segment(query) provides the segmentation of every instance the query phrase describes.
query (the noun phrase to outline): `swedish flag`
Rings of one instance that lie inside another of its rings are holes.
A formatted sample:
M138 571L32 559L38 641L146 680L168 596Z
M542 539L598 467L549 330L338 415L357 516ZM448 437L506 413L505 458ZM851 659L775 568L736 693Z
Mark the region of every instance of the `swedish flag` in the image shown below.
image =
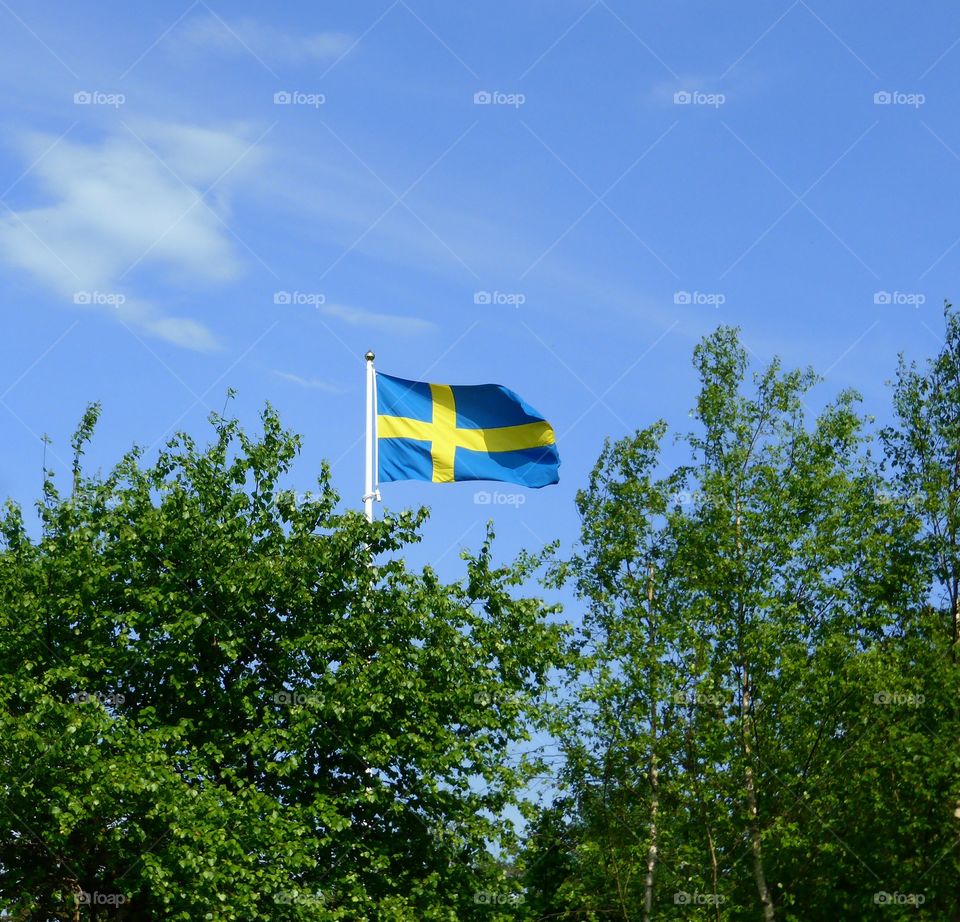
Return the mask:
M513 391L499 385L449 385L418 382L376 373L378 470L380 483L401 480L424 480L439 483L474 480L504 481L537 488L558 482L559 458L551 425Z

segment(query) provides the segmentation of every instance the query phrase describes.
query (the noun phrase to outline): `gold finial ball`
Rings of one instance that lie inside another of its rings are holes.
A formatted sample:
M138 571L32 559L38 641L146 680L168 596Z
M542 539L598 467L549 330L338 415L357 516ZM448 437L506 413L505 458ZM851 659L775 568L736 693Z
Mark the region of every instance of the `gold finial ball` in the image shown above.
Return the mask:
M374 351L367 351L365 354L365 360L369 362L373 361L375 357Z

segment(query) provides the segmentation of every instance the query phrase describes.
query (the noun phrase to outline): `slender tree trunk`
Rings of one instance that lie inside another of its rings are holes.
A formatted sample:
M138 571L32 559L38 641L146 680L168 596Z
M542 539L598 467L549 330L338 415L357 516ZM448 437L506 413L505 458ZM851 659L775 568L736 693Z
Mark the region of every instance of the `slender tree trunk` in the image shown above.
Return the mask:
M752 749L750 741L749 711L750 701L749 679L745 667L742 671L743 680L742 691L743 709L741 725L743 742L743 752L745 763L745 782L748 817L748 826L750 838L754 877L762 909L764 922L774 922L775 918L773 903L766 879L762 857L762 846L755 781L752 762Z
M950 570L950 577L951 581L950 590L952 605L952 640L951 655L955 660L957 655L957 647L960 642L960 579L956 571L957 549L957 538L954 524L957 518L956 502L954 498L957 490L960 486L960 448L954 452L954 460L947 518L947 532L949 536Z
M960 821L960 800L956 800L955 807L953 815L956 821ZM952 922L960 922L960 908L954 910L952 917ZM960 896L960 882L958 882L956 886L958 892L958 896ZM960 905L960 901L958 901L958 905Z
M605 842L609 856L608 863L611 868L616 888L620 914L625 922L629 922L629 915L627 903L627 889L622 878L620 866L618 859L618 846L615 838L611 837ZM603 811L607 819L607 832L617 828L617 822L621 821L613 816L613 811L610 807L610 759L611 759L609 743L604 760L603 802Z
M952 637L951 654L956 660L958 644L960 644L960 580L954 577L951 589L952 603Z
M658 852L659 771L658 764L658 720L657 709L658 697L655 643L656 645L655 619L653 606L654 598L654 567L651 563L648 567L648 581L647 590L649 641L652 657L650 663L651 674L650 691L650 701L651 753L648 774L650 786L650 842L647 855L644 897L644 922L651 922L652 914L654 881Z
M711 871L712 893L717 897L719 884L719 874L718 863L714 840L709 825L704 818L711 863ZM717 922L721 922L721 911L719 898L715 902L716 916Z
M625 889L621 879L620 867L616 857L616 850L614 847L611 851L611 859L613 864L614 878L616 885L620 911L622 915L624 922L629 922L629 917L626 899Z
M81 909L80 909L82 894L82 889L78 881L71 877L67 881L68 888L76 898L77 904L74 908L72 914L71 922L80 922L81 918Z
M696 763L695 757L690 760L696 773L695 792L700 807L699 813L706 837L710 857L711 879L711 893L717 895L719 891L719 866L714 838L712 832L710 822L705 805L706 799L699 774L699 768ZM716 900L715 906L717 922L721 922L721 910L720 901Z
M704 792L704 777L700 770L699 753L694 746L692 734L688 728L686 738L688 755L687 776L693 778L694 792L699 809L699 816L705 833L710 859L711 881L711 892L716 896L719 892L719 863L709 815L706 807L707 797ZM699 678L703 674L705 655L704 644L702 637L696 655L696 674ZM721 922L721 905L719 899L715 903L716 921Z
M774 922L775 917L773 904L766 878L762 856L762 838L760 829L756 783L753 769L751 712L752 698L748 665L745 660L742 641L743 623L742 595L738 600L739 643L740 649L741 743L744 760L744 775L748 832L750 838L754 877L762 910L764 922ZM739 494L736 501L736 549L738 566L742 559L742 515Z
M658 769L656 753L653 753L651 760L649 774L651 789L651 798L650 841L646 863L645 889L644 898L644 922L651 922L652 914L654 878L658 854L658 826L659 792Z

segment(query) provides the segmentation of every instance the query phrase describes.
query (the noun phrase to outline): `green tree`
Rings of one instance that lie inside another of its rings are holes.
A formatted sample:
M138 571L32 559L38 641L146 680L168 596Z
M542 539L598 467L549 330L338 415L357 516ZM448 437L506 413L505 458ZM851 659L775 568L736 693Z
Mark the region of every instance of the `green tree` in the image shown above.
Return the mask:
M895 495L913 509L923 525L924 545L932 579L942 594L938 601L946 615L945 621L953 646L960 644L960 318L947 303L945 307L945 338L941 350L924 371L901 357L894 392L895 425L887 427L883 433L889 463L895 474Z
M936 893L952 893L953 920L960 919L960 859L956 845L960 838L960 759L955 742L960 734L960 317L949 303L944 304L944 338L939 352L922 367L901 357L894 387L895 424L884 429L882 435L892 476L890 501L907 510L920 527L919 552L913 566L922 573L929 603L920 616L907 612L897 629L912 651L891 684L909 704L889 730L897 745L912 752L912 790L920 795L912 826L926 826L928 849L914 857L913 864L925 870L926 885ZM923 778L918 792L915 779Z
M369 525L358 512L341 512L325 468L314 492L302 497L280 487L300 446L268 407L261 436L252 439L232 420L213 416L215 439L204 449L180 434L147 466L135 449L106 476L87 474L80 463L99 411L91 407L74 440L74 477L66 495L48 475L39 505L43 533L32 539L19 507L8 503L0 529L0 905L17 919L317 920L498 919L523 895L490 852L512 842L511 809L537 764L515 759L512 747L539 726L548 674L563 659L563 633L542 601L517 594L541 561L528 555L508 566L494 565L489 534L479 553L465 556L465 578L446 584L430 566L414 573L402 561L403 548L419 540L426 513L403 513Z
M678 653L696 641L689 625L674 616L677 557L670 530L659 526L670 517L670 501L682 491L685 479L682 471L660 482L652 477L665 427L660 422L633 437L605 447L585 489L576 497L582 523L581 548L568 567L585 604L581 693L573 708L563 743L567 758L565 781L575 790L584 827L580 832L590 843L595 871L590 886L578 888L586 907L624 917L652 918L655 881L662 875L659 855L675 853L678 800L675 759L683 743L683 730L675 715L687 703L685 671Z
M890 502L853 392L844 392L811 420L805 402L817 379L811 371L783 371L777 361L748 379L748 358L733 328L720 328L696 348L693 359L702 384L693 415L699 428L684 438L690 461L658 480L662 423L607 446L578 502L583 522L581 549L566 569L586 603L583 640L589 658L565 743L570 756L564 777L574 806L568 826L578 840L563 886L567 917L823 920L874 917L878 892L921 892L921 868L911 859L943 839L944 824L931 818L926 791L899 801L886 784L904 781L920 763L954 762L942 749L918 759L919 737L911 731L907 750L888 743L900 716L882 708L884 695L909 694L923 644L901 642L897 625L922 619L923 573L916 565L915 522L902 504ZM917 907L896 905L882 908L890 919ZM947 903L939 897L927 918L941 918ZM911 820L910 809L923 805L924 820ZM859 771L868 772L862 792L855 785Z

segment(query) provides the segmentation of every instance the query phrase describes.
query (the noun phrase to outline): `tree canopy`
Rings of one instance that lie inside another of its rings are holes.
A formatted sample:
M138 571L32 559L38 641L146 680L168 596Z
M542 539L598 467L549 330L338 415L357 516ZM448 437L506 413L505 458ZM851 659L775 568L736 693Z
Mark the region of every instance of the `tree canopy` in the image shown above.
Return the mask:
M814 922L879 919L960 920L960 319L948 305L944 345L924 367L901 360L893 385L891 421L878 430L855 391L841 391L816 412L809 408L822 382L813 371L754 365L734 328L719 327L693 350L699 384L689 431L674 434L658 419L607 442L576 500L580 540L558 554L553 545L497 564L492 529L453 581L404 560L426 528L425 510L389 514L375 523L341 507L326 468L308 495L286 488L300 443L267 406L257 436L215 414L208 445L179 434L150 462L135 448L104 476L83 464L100 410L91 405L74 438L70 483L46 474L36 530L12 501L0 520L0 909L15 920L418 920ZM563 758L555 769L533 756L551 739ZM543 600L560 588L573 600L565 613ZM546 795L533 802L533 780L547 780Z
M425 513L405 513L370 525L356 512L339 512L326 469L305 499L279 488L299 445L268 407L258 439L241 432L236 422L216 417L209 447L180 435L147 467L133 450L105 478L85 473L81 458L98 416L93 407L74 438L74 471L67 493L49 476L39 508L43 535L32 541L17 506L7 505L0 558L0 870L0 897L12 917L26 919L469 919L517 891L489 850L508 847L513 834L505 815L536 766L515 759L510 747L537 727L548 673L561 659L562 632L543 603L515 592L539 563L534 557L495 567L489 537L457 583L444 583L430 567L414 573L402 562L402 549L418 540Z
M572 584L583 603L582 660L576 667L563 740L562 794L533 830L526 857L528 893L535 919L606 919L817 920L891 918L959 919L960 762L956 652L956 526L960 486L960 324L949 310L947 345L926 371L902 364L894 396L900 424L883 431L885 454L878 457L857 394L847 391L813 417L806 398L818 380L812 371L783 371L777 361L750 375L747 354L734 329L720 328L697 347L693 360L701 381L691 432L680 436L689 461L663 473L662 444L668 430L662 421L607 444L577 502L583 527L579 549L556 573Z

